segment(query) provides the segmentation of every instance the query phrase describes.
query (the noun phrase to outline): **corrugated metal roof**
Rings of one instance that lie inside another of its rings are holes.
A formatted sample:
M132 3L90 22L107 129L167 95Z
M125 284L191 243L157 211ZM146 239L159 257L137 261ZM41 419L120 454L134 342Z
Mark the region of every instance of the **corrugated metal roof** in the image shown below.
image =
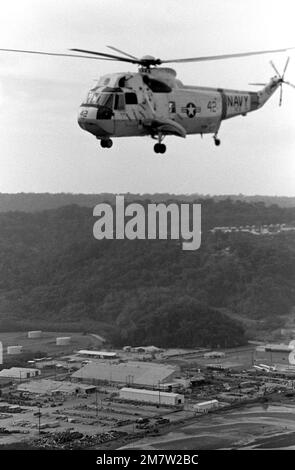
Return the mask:
M292 351L292 347L288 346L290 345L282 344L268 344L266 345L265 346L265 350L268 351L279 351L288 352Z
M176 398L183 395L171 392L165 392L157 390L138 389L127 387L125 387L120 390L120 392L125 392L125 391L133 393L141 394L145 394L155 396L167 397Z
M72 375L75 378L94 380L104 380L112 382L127 383L141 385L148 385L153 386L159 384L157 383L168 381L177 369L172 366L147 362L141 362L132 361L124 363L110 363L108 362L92 363L86 365Z
M39 374L40 372L40 370L35 368L30 368L16 367L12 367L9 369L2 369L0 372L0 376L7 377L11 376L8 374L13 374L13 377L15 374L28 373L35 373L35 372Z
M218 404L218 400L213 399L213 400L202 402L194 404L194 407L203 406L211 405L214 404Z
M104 351L100 351L84 350L80 350L79 349L78 354L87 355L97 356L116 357L117 355L118 354L114 352Z
M92 387L88 385L84 384L80 384L63 381L57 381L49 379L43 379L36 381L32 381L22 384L18 386L18 390L23 391L40 394L52 393L56 392L67 393L74 393L76 389L86 390Z

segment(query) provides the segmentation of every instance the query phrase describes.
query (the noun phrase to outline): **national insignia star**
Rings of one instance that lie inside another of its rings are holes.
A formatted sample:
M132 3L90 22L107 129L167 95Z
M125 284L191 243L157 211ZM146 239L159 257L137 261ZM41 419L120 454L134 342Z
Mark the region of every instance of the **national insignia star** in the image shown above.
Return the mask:
M194 104L193 103L189 103L186 108L188 117L194 117L196 113L196 108Z

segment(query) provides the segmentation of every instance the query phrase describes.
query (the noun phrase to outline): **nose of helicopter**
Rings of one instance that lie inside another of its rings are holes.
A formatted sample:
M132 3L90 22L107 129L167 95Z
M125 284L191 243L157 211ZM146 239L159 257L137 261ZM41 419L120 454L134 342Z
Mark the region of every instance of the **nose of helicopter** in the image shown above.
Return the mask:
M100 112L97 108L91 107L87 107L81 106L79 109L77 121L79 126L84 130L91 133L97 137L104 137L112 135L114 130L114 122L111 116L106 115Z

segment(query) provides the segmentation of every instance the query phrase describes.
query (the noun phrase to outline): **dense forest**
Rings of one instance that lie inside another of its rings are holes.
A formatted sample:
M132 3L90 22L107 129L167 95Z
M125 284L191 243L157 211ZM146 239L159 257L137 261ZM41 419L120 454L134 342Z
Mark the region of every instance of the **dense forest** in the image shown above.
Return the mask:
M57 194L45 193L18 193L14 194L6 193L0 193L0 212L15 211L31 212L54 209L68 205L75 204L84 207L93 207L97 204L103 202L114 203L115 195L111 193L89 194L55 193ZM247 202L251 204L262 202L267 206L271 206L276 205L280 207L291 208L295 208L295 197L279 196L269 196L257 195L249 196L241 194L237 195L217 195L213 196L196 194L187 194L179 195L166 193L146 194L137 194L127 193L124 195L127 202L135 200L141 201L148 200L153 202L174 201L193 202L200 199L212 200L216 202L227 200Z
M242 201L205 199L197 201L202 203L202 247L195 251L182 251L179 241L163 240L95 240L92 232L95 219L90 208L71 205L52 210L31 213L21 212L0 213L0 331L27 328L70 329L103 333L115 344L195 347L200 346L228 347L246 343L243 318L253 319L266 325L279 326L282 315L289 313L295 304L295 232L264 236L255 236L249 233L212 233L208 230L214 226L231 225L281 223L295 223L295 208L281 208L275 205L265 206L263 202L247 203Z

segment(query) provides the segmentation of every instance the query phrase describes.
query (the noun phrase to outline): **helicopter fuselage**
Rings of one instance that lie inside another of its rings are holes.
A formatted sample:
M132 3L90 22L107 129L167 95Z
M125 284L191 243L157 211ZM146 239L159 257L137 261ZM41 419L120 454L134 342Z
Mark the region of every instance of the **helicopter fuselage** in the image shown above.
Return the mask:
M155 68L135 73L123 73L104 75L89 92L86 99L80 106L78 117L78 123L82 129L89 132L102 141L107 141L114 137L144 136L148 135L161 141L167 135L176 135L184 138L187 134L205 134L212 133L216 135L223 120L246 114L261 107L280 85L279 78L275 77L259 92L244 91L228 89L183 85L176 77L174 69Z
M70 51L80 54L0 48L0 52L7 52L56 56L125 62L140 66L138 72L113 73L101 77L96 84L88 93L79 110L78 119L79 126L99 139L102 148L109 148L113 145L112 137L149 136L159 141L153 146L156 153L164 153L167 147L162 142L166 135L172 135L184 138L189 134L213 134L215 145L221 145L217 134L222 121L240 115L244 116L264 105L274 92L280 87L280 106L282 102L282 85L286 84L294 88L293 84L284 79L290 57L286 61L282 75L271 60L270 63L277 75L266 84L255 83L264 87L259 91L254 92L229 89L184 85L177 77L174 69L159 66L163 64L212 61L245 57L264 54L284 52L295 47L256 51L164 60L147 54L140 58L111 45L107 47L118 54L74 48Z

